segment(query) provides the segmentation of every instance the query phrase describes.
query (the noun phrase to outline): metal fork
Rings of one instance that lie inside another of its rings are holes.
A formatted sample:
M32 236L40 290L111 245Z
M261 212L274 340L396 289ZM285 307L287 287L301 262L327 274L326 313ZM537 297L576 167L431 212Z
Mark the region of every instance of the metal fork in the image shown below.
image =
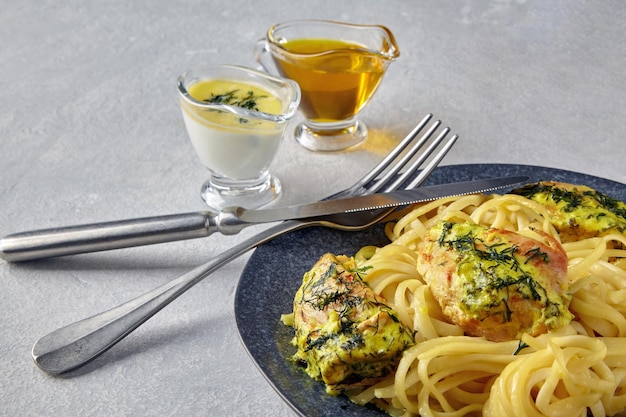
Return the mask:
M287 221L269 228L229 249L208 262L169 282L115 308L58 329L39 339L33 346L32 355L35 362L43 371L52 374L61 374L78 368L105 352L175 299L220 267L255 247L290 231L311 226L322 226L354 231L364 229L384 219L394 208L370 212L365 212L322 222ZM399 145L372 170L352 186L328 198L337 198L369 194L380 191L392 191L402 188L414 188L421 184L444 157L459 136L455 135L445 140L450 130L446 127L416 159L419 149L423 148L440 126L440 121L435 121L415 143L414 139L427 125L432 117L429 113ZM415 178L410 179L429 158L433 157ZM442 143L441 149L435 153Z

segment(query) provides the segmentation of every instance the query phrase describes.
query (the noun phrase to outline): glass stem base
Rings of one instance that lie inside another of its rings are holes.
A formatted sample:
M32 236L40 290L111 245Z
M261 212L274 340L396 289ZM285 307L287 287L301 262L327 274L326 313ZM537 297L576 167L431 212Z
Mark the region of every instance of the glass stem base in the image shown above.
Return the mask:
M257 183L242 187L240 184L233 186L226 183L222 183L217 179L211 178L202 185L201 192L201 197L212 210L218 211L225 207L234 206L238 206L248 208L258 208L267 206L277 201L281 195L282 187L278 178L268 174L265 180Z
M356 118L347 122L326 124L320 123L315 123L308 121L302 123L297 126L295 132L295 139L304 147L313 151L323 151L330 152L343 150L357 145L361 143L366 139L368 132L367 126L361 121Z

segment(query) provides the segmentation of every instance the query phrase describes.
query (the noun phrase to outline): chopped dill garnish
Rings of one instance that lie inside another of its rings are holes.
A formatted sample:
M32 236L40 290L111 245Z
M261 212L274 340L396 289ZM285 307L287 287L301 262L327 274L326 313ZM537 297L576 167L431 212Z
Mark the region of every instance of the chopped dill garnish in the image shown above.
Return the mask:
M528 347L529 347L529 345L520 340L517 348L513 354L515 356L519 354L522 350Z
M527 251L524 255L528 257L524 263L528 263L531 259L537 258L541 258L545 263L549 263L549 257L547 253L541 251L539 247L536 248L532 249L531 249Z
M265 96L255 96L253 91L248 91L245 96L239 99L236 94L240 90L234 90L221 94L215 94L211 93L211 97L210 97L202 101L212 104L221 104L230 105L250 110L259 111L257 104L257 99L267 97Z
M364 266L362 267L349 269L348 272L352 273L362 280L364 279L362 275L366 275L366 271L374 267L370 266Z

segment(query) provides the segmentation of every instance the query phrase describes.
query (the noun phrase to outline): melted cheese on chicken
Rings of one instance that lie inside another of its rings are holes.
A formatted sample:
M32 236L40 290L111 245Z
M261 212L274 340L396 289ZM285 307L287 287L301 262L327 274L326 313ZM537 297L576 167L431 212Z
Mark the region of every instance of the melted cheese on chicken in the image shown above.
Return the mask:
M512 192L537 202L545 206L550 214L550 221L558 232L562 242L566 243L592 237L601 236L611 233L626 234L626 204L586 186L550 181L543 181L524 186Z
M467 334L474 336L483 336L494 341L517 340L524 332L534 336L565 325L573 318L568 309L570 298L567 289L567 257L561 245L546 234L544 243L514 232L468 223L454 223L442 221L428 230L419 251L418 270L427 283L446 316L454 323L462 327Z
M399 321L395 312L385 304L384 300L375 294L359 275L365 271L358 270L353 258L326 254L304 275L302 285L295 295L293 325L296 329L294 343L298 349L293 358L306 367L306 371L311 377L324 381L330 394L338 394L344 386L364 379L382 377L395 370L401 354L406 348L414 343L412 332Z

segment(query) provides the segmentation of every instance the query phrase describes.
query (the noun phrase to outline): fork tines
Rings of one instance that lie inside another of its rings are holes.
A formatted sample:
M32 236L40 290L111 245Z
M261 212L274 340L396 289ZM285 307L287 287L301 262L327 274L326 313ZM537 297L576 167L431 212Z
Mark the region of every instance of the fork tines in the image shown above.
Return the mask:
M458 135L449 136L450 128L446 127L432 140L431 140L442 124L440 120L435 120L417 140L418 135L425 129L432 118L432 114L428 114L420 122L402 141L397 147L379 163L377 167L360 181L362 187L366 188L368 193L373 193L381 191L387 192L396 190L401 188L406 189L418 187L430 174L437 166L458 139ZM419 170L419 174L415 175Z

